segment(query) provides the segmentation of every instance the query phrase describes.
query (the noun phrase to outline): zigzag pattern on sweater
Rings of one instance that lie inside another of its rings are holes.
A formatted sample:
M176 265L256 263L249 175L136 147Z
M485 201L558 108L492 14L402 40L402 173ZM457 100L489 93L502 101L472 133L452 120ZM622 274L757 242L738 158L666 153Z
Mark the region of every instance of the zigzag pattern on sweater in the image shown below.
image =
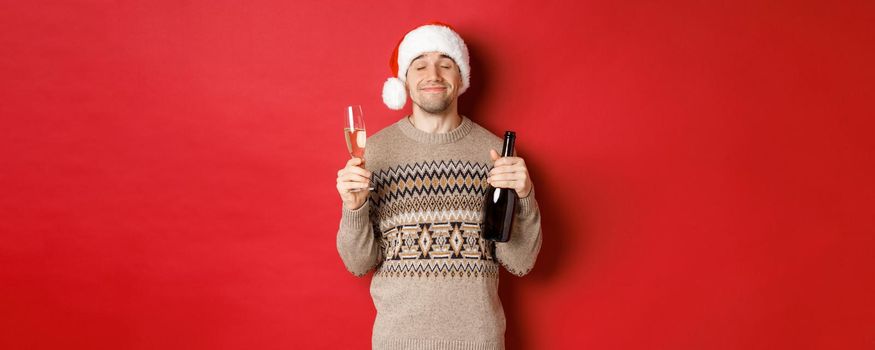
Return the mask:
M489 277L494 278L498 276L499 271L497 263L479 260L467 261L460 261L454 260L450 261L434 260L429 261L417 261L412 263L408 262L401 263L397 262L385 262L376 273L376 275L387 277Z
M454 196L447 198L426 197L420 198L408 198L397 200L375 210L381 218L381 230L410 223L419 222L457 221L478 222L482 219L482 207L483 197L471 196ZM410 208L421 208L417 211L411 211Z
M486 177L490 169L488 165L457 160L435 161L403 165L378 171L372 174L372 180L375 186L375 200L373 204L379 207L398 199L413 196L460 194L483 196L486 190Z

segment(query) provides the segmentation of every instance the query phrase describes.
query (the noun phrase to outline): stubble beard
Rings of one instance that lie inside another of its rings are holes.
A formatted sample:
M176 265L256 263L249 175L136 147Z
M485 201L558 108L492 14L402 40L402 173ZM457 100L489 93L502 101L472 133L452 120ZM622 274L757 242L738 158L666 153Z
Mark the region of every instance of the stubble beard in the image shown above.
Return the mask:
M438 114L446 111L450 105L450 100L447 96L443 98L436 98L426 99L420 102L414 101L414 103L418 106L424 111L431 114Z

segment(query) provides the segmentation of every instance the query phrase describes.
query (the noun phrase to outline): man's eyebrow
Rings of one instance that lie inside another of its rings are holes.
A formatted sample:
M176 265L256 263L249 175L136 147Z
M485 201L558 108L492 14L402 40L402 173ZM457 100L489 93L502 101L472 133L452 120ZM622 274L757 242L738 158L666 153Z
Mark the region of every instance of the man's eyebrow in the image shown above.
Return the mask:
M455 60L451 57L445 54L441 54L440 57L442 58L446 58L452 60L455 64ZM422 54L412 59L411 62L413 62L424 57L426 55Z

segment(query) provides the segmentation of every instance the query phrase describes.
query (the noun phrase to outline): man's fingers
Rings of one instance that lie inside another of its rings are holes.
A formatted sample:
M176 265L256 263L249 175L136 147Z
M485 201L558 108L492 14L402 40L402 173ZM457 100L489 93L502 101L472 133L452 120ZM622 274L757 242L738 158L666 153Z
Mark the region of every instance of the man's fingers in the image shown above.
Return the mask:
M519 157L503 157L494 161L494 166L498 166L513 165L517 164L524 165L525 163L523 159Z
M493 165L496 167L501 166L511 165L512 163L510 158L508 157L504 157L496 160L495 160Z
M492 175L504 173L508 173L525 172L526 168L522 166L516 165L512 166L501 166L492 168L489 172L489 175Z
M489 183L494 187L501 188L515 188L516 182L514 181L493 181Z
M347 167L352 166L358 166L364 163L363 159L357 157L353 157L347 161L346 165Z
M498 174L490 176L488 180L491 182L502 181L519 181L524 180L524 176L522 174L518 173L504 173L502 174Z
M369 187L367 183L355 182L339 182L336 187L342 192L350 192L350 190L355 189L362 189L367 188Z
M371 177L372 173L366 169L360 167L354 166L349 166L343 169L342 169L338 172L338 176L342 176L345 174L351 173L356 174L367 177Z
M369 178L358 174L350 173L348 173L338 177L337 182L360 182L367 183L369 182Z
M500 159L500 155L496 150L492 149L490 149L490 155L493 161Z

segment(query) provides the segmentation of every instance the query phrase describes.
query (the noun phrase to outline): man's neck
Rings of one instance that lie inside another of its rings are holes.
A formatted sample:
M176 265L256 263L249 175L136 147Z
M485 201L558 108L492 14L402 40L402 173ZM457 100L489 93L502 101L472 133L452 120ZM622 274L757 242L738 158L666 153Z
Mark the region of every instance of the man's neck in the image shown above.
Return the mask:
M462 122L462 118L454 108L446 113L436 114L428 113L414 106L412 114L408 117L408 121L413 124L413 126L422 131L429 133L446 133L451 131L458 127Z

